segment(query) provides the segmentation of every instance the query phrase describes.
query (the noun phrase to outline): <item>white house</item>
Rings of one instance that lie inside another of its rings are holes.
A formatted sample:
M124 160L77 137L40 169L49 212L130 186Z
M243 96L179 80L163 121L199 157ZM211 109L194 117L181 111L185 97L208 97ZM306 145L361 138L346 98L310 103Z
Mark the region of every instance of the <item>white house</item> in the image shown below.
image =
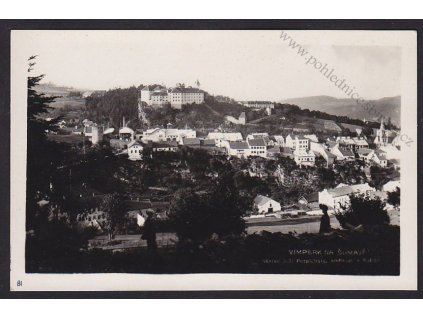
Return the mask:
M264 139L260 138L262 139L251 138L253 139L248 139L247 141L250 151L250 155L255 156L259 156L265 158L267 157L266 143L265 143Z
M163 104L159 103L165 98L167 103L168 101L167 93L166 91L166 87L159 85L156 86L151 88L148 86L143 87L140 92L140 101L145 103L150 106L153 105L153 101L155 104L155 106L162 106ZM159 93L163 94L162 96L156 94ZM153 95L155 96L153 99Z
M288 135L285 140L285 147L289 147L293 150L309 150L309 144L310 140L307 138L301 135L293 135L295 136Z
M205 92L197 88L190 87L186 87L183 85L179 85L179 86L170 90L169 95L169 100L171 107L177 109L181 109L183 105L194 104L200 104L204 103Z
M337 145L331 149L331 153L336 156L337 160L347 160L345 161L354 160L355 158L355 156L353 152L349 149L339 147L339 144Z
M196 138L196 131L191 129L171 129L155 128L153 129L149 129L143 132L142 141L145 142L150 142L148 141L154 142L175 141L181 143L183 138Z
M261 195L257 195L255 199L254 200L254 209L258 211L259 214L271 213L281 211L281 204L276 201L268 197Z
M176 142L174 141L166 141L168 142L157 143L153 143L152 148L153 152L176 152L178 148L178 146Z
M380 150L374 150L372 153L372 155L371 160L377 164L378 165L382 167L386 167L387 166L387 162L386 153Z
M319 193L319 204L327 205L331 209L337 211L343 206L347 206L350 202L349 196L355 193L369 195L370 193L375 191L375 188L370 187L367 183L363 184L353 185L348 186L348 185L339 186L335 188L331 189L325 189Z
M141 154L142 156L143 147L138 141L134 140L128 144L128 158L135 161L137 160L141 160L142 158Z
M228 142L244 141L242 136L241 133L237 132L233 133L215 132L211 132L207 135L206 139L210 140L214 140L217 147L228 147Z
M228 148L227 148L229 156L234 156L240 158L248 158L251 154L250 148L247 142L243 141L236 141L232 142L228 142Z
M295 150L294 153L294 159L297 165L302 166L314 166L315 164L315 155L313 151L309 150Z
M243 105L250 108L261 109L266 109L268 108L273 109L275 104L269 101L245 101L247 102L243 102Z
M159 92L154 92L150 95L151 97L151 104L152 106L161 107L166 105L169 104L168 95L169 94L165 91L157 91Z

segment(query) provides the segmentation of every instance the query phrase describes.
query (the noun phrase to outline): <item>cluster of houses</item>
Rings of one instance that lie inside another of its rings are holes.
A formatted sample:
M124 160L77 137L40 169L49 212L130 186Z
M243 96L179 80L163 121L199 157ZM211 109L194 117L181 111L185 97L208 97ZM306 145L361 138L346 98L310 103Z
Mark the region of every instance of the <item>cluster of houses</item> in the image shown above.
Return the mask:
M366 184L368 183L352 185L340 184L336 187L332 189L324 189L323 191L312 193L306 196L300 196L296 205L287 207L282 207L280 203L264 195L257 195L253 203L253 217L273 216L280 217L287 215L316 215L321 214L320 204L325 205L329 208L329 213L335 213L350 204L350 195L362 195L368 197L378 197L384 201L386 201L388 192L392 192L399 188L400 188L400 180L392 180L383 185L381 192Z
M400 157L400 151L399 134L384 129L384 125L382 120L380 129L376 130L376 136L373 141L363 135L355 137L344 136L330 137L323 141L319 140L315 134L289 134L285 137L281 135L270 135L266 133L251 133L244 138L240 132L228 132L216 131L210 132L204 137L197 137L197 132L191 128L175 129L169 124L167 128L153 128L142 131L134 131L124 123L118 134L114 136L114 128L108 128L102 132L100 136L113 135L114 137L110 139L110 143L113 148L127 153L130 160L141 160L143 148L149 144L154 152L161 152L165 151L176 152L180 146L199 148L213 151L213 153L226 154L230 156L239 158L260 157L270 159L280 156L293 159L299 167L315 166L316 157L324 158L329 168L335 162L361 160L369 165L377 165L381 167L393 166L399 169ZM99 131L95 125L87 126L84 134L91 135L92 140L99 140ZM385 138L389 134L397 137Z

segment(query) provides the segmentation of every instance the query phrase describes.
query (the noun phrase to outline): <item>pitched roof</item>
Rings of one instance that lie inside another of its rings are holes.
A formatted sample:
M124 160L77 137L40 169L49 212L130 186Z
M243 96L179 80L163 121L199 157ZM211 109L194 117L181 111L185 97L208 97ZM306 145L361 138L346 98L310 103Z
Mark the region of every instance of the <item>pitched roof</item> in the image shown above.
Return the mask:
M187 87L176 87L171 90L172 93L203 93L205 92L197 88Z
M200 140L197 138L183 138L183 144L186 145L200 145Z
M319 198L318 197L318 192L314 192L304 196L308 203L315 202L317 202Z
M202 145L205 146L215 146L215 140L213 139L205 139L203 140L202 141Z
M280 152L280 147L270 147L272 148L268 148L267 151L269 153L280 153L281 151Z
M262 195L257 195L255 199L254 200L254 204L258 205L262 205L268 203L266 202L275 201L270 198Z
M273 104L269 101L247 101L246 104Z
M327 143L330 148L332 148L336 146L337 144L337 142L333 141L328 141Z
M255 139L250 139L248 140L248 144L251 146L258 146L265 147L266 145L266 144L263 138L259 139L259 138Z
M353 189L349 186L345 186L337 188L327 190L332 196L333 197L337 197L351 194L353 191Z
M240 142L229 142L230 148L233 149L240 150L244 150L249 149L249 144L248 146L247 142L243 141L238 141Z
M326 150L324 150L326 154L328 157L329 158L336 158L336 156L330 152Z
M210 132L207 137L207 139L235 139L242 140L242 134L238 132L233 133L215 132Z
M293 150L289 147L282 147L282 152L286 154L293 154Z
M346 157L352 157L350 156L354 157L354 153L351 150L342 148L338 148L342 155Z
M106 135L107 134L113 133L115 129L112 127L110 128L108 128L102 133Z
M155 148L166 148L177 147L177 142L175 141L168 141L166 142L162 142L158 143L154 142L152 144L154 149Z
M152 96L167 96L168 95L167 92L155 92L150 95Z
M142 147L142 146L138 141L134 140L132 141L128 144L128 148L133 147L131 146L136 146L137 145Z
M125 134L133 134L134 132L131 128L127 127L124 127L120 129L119 132L120 134L124 133Z
M357 152L358 154L367 155L373 151L373 150L366 148L360 148L362 149L358 149Z

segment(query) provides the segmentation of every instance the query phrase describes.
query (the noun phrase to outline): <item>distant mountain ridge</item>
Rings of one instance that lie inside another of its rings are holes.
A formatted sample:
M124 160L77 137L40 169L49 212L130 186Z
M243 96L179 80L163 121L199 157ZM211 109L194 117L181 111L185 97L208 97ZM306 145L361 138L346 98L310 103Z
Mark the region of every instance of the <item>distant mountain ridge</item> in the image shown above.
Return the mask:
M281 103L294 104L304 109L316 110L339 116L347 116L351 118L361 119L365 118L371 120L375 120L382 116L386 119L390 117L393 124L400 126L401 110L401 96L387 97L375 100L369 100L371 107L374 105L374 111L370 111L362 104L358 104L353 100L348 98L342 99L324 95L319 96L315 96L296 98L287 99L279 101Z

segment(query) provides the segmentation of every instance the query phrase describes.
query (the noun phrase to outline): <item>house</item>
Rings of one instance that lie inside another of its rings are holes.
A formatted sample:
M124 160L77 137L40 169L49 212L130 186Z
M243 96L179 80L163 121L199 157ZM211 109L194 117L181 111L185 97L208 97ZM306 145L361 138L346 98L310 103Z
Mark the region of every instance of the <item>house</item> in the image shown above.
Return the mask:
M122 127L119 131L119 139L123 141L131 141L134 139L135 131L128 127Z
M160 93L163 94L162 99L166 98L168 103L168 97L164 97L168 95L167 94L166 87L159 85L155 85L157 86L146 86L141 89L140 94L140 101L145 103L150 106L154 105L153 104L153 95L155 96L154 100L155 106L163 106L159 104L160 99L159 95L156 94Z
M250 155L255 156L259 156L265 158L267 157L266 143L265 143L264 139L254 139L256 138L247 140L247 143L250 149Z
M367 140L363 137L354 137L353 139L355 143L354 152L356 152L360 149L367 149L369 148L369 144Z
M275 145L276 142L270 138L269 134L267 133L252 133L254 134L250 134L246 137L246 141L253 139L260 139L264 140L266 145L268 146L272 146Z
M355 158L355 157L354 153L350 150L345 148L339 147L339 145L333 147L331 151L332 154L335 155L337 160L342 160L340 161L346 160L344 161L354 160Z
M328 151L326 150L322 153L322 157L326 160L327 164L326 166L328 167L334 164L335 160L336 160L336 156Z
M327 163L327 167L331 166L334 162L336 158L336 156L328 151L325 146L326 145L317 142L311 141L310 142L310 148L315 154L319 155L325 159Z
M182 84L178 84L176 88L171 89L169 92L169 101L172 108L178 109L182 109L182 105L197 104L204 104L205 92L197 88L190 87L186 87Z
M294 159L297 165L302 166L314 166L315 164L315 155L313 151L309 150L295 150L294 153Z
M229 156L234 156L240 158L246 158L250 156L250 148L247 142L243 141L236 141L232 142L229 142L229 147L227 148Z
M182 145L190 147L200 147L201 143L200 144L200 139L196 138L182 138L181 142L181 146Z
M209 140L214 140L217 147L228 147L228 142L244 141L242 136L241 133L237 132L233 133L215 132L211 132L207 135L206 139Z
M255 199L254 200L254 210L259 214L263 214L276 212L281 211L281 205L276 201L268 197L261 195L257 195Z
M152 146L153 153L154 152L176 152L178 148L178 145L176 141L166 141L168 142L154 143L153 141Z
M314 192L309 194L301 196L300 197L298 201L298 204L301 209L305 211L305 214L312 215L318 215L322 213L320 208L319 205L319 194L318 192Z
M134 161L143 159L141 155L143 150L143 147L138 141L134 140L128 144L128 158Z
M319 199L318 192L314 192L312 193L307 195L301 196L300 197L298 201L299 204L304 205L309 205L313 204L318 203Z
M191 129L173 129L169 128L165 129L161 128L155 128L153 129L149 129L143 132L142 141L147 142L151 141L154 142L175 141L181 143L183 138L196 138L196 131Z
M154 92L150 95L151 97L151 105L157 107L162 107L169 104L168 94L165 89L164 91L158 91Z
M351 185L344 185L331 189L325 189L319 193L319 204L323 204L327 206L331 209L337 211L343 206L349 205L350 200L349 196L353 194L363 194L368 195L376 189L371 187L366 183L365 184Z
M392 180L390 181L389 181L382 186L382 190L386 192L391 192L395 191L397 187L400 188L400 181L398 180Z
M284 137L281 135L274 135L273 137L276 143L279 147L283 147L285 146Z
M309 150L310 148L309 144L310 140L302 135L297 135L291 136L290 134L286 137L285 142L285 147L289 147L293 150Z
M370 164L374 163L382 167L387 167L388 161L386 157L386 153L385 152L378 149L375 150L363 148L358 150L357 153L360 159L362 159L366 164Z
M372 156L373 150L365 148L362 148L357 150L357 155L360 157L358 158L362 160L366 163L370 163L371 162L371 158Z
M348 149L352 151L354 153L356 153L358 149L369 148L369 145L367 141L364 137L354 137L352 138L348 136L341 136L336 138L336 142L338 143L340 148Z
M382 167L387 167L387 163L386 154L385 152L377 149L378 150L374 150L372 154L371 160L378 165Z
M273 109L275 104L269 101L247 101L242 103L245 107L257 109L266 109L268 108Z

